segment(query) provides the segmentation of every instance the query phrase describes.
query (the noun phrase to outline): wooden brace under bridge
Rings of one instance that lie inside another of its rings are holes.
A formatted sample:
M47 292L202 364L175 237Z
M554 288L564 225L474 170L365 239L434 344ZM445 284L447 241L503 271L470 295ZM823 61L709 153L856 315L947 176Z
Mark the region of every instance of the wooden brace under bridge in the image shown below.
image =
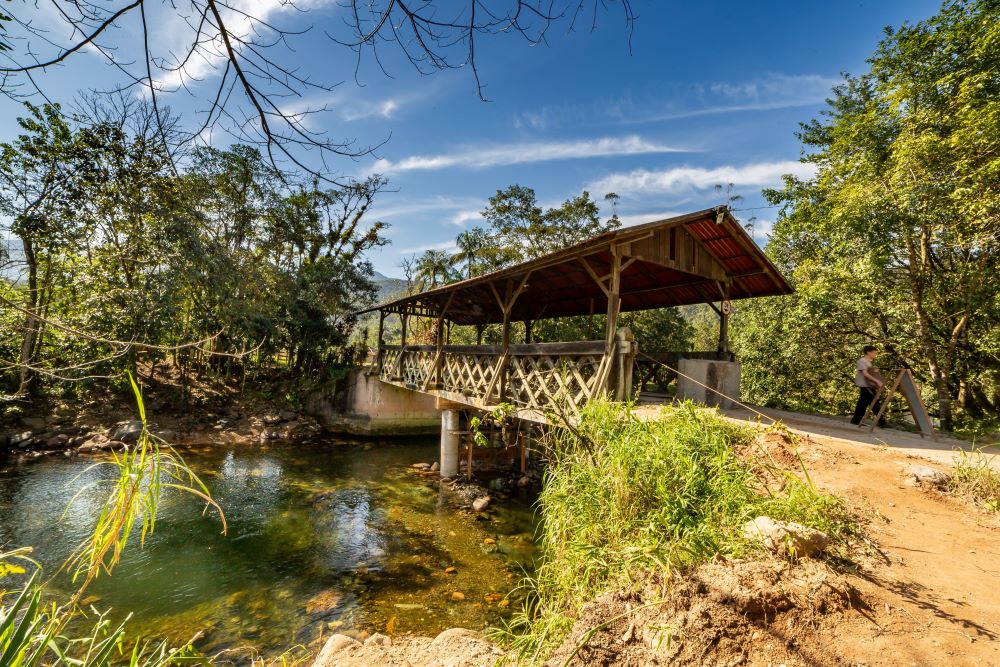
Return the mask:
M544 423L554 414L571 420L588 401L600 395L621 401L631 396L634 376L643 384L649 376L637 355L639 344L627 329L618 330L619 313L701 303L709 304L720 318L718 350L692 354L700 358L733 359L727 343L730 300L791 293L793 289L724 206L605 233L560 251L503 270L398 299L361 312L379 311L379 324L376 369L381 382L435 396L447 402L479 410L491 410L503 403L512 405L518 418ZM605 315L604 340L532 343L532 323L541 319L571 316L589 316L592 323L594 314ZM450 345L447 339L452 327L445 325L503 325L500 345ZM414 317L431 318L436 324L433 345L408 345L408 321ZM392 315L398 315L402 324L400 345L384 343L385 320ZM525 323L525 343L511 342L511 322Z

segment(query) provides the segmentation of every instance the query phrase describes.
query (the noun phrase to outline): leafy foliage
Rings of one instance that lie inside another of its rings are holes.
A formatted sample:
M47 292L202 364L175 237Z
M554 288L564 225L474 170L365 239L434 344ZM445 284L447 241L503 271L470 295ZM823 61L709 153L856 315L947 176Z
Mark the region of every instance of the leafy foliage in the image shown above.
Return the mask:
M890 30L869 61L871 70L836 87L823 118L803 125L800 136L808 152L804 160L816 165L816 177L807 180L787 179L783 189L765 193L782 208L768 250L798 289L794 298L749 304L734 322L735 347L744 361L744 375L751 400L800 407L847 408L853 392L848 379L861 346L872 341L886 351L892 366L911 368L931 393L933 410L946 430L955 426L956 408L961 419L977 418L1000 411L1000 303L995 285L1000 271L1000 46L1000 10L995 2L966 0L946 3L939 14L923 22Z
M22 247L5 270L3 284L4 305L17 309L16 325L0 331L0 347L19 363L4 367L0 381L22 396L42 389L42 382L136 367L136 341L152 361L171 353L185 370L205 365L209 355L218 355L213 363L233 372L232 354L258 348L263 359L283 351L297 369L313 366L345 344L353 324L350 314L375 300L374 272L365 254L384 243L385 223L369 221L368 211L387 181L378 175L332 189L276 171L256 149L238 144L225 149L201 147L188 156L184 172L176 173L153 109L145 103L128 101L117 107L97 107L68 118L58 106L28 107L19 138L0 145L0 211L12 220L10 230ZM196 348L177 349L194 341L206 341Z

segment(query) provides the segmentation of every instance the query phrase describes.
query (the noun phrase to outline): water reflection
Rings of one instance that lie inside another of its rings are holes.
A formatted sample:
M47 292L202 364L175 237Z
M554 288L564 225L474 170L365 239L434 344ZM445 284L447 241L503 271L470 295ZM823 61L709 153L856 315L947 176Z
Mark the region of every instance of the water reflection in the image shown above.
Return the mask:
M221 536L218 518L202 515L198 501L173 493L162 502L156 530L143 549L132 548L111 577L102 576L92 585L90 602L120 619L129 610L136 614L133 627L147 635L165 635L178 642L203 631L202 649L209 651L247 643L274 652L297 642L312 643L334 631L371 630L432 634L452 625L482 628L507 612L497 601L515 585L522 565L532 563L531 515L527 505L505 507L492 522L478 522L453 510L437 485L408 473L409 464L433 459L436 447L430 443L381 443L373 447L348 446L332 440L311 445L251 447L190 448L182 452L186 461L202 476L226 512L230 534ZM50 573L88 533L105 490L95 485L115 473L84 458L46 458L0 468L0 546L32 545ZM68 499L81 486L87 486L67 512ZM455 590L464 593L464 603L452 600ZM70 588L64 577L55 585Z

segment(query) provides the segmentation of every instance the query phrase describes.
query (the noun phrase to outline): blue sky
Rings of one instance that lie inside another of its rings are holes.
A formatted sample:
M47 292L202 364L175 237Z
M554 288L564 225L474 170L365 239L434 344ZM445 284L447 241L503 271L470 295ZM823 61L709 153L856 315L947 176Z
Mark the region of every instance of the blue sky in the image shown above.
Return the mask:
M515 183L533 187L543 205L556 205L586 189L599 201L610 190L622 196L617 211L628 225L720 203L714 185L733 182L743 219L755 216L755 237L762 245L775 214L760 197L760 188L779 183L781 173L808 173L797 163L801 148L795 136L798 124L816 116L841 71L861 73L885 26L918 21L934 13L940 3L921 0L829 3L785 2L756 3L711 1L697 3L633 0L638 17L630 43L616 11L601 15L597 29L567 32L565 23L552 28L547 45L532 46L514 35L485 38L477 44L480 75L488 102L479 101L468 68L421 76L391 53L385 62L390 79L365 58L355 80L353 55L324 38L323 30L337 31L342 10L333 0L309 0L306 13L281 8L275 0L245 0L244 5L266 12L269 19L286 27L317 26L281 57L321 80L342 83L331 92L315 91L302 100L288 100L289 108L326 106L326 111L308 117L310 127L363 145L380 145L374 155L331 163L342 176L361 176L376 171L388 176L392 191L382 195L372 215L390 223L391 244L372 256L377 271L398 276L400 258L432 248L447 248L461 229L481 223L478 213L496 190ZM107 85L116 75L93 51L41 81L52 99L67 102L82 88ZM191 126L218 69L204 62L189 89L165 97ZM159 26L154 47L171 49L184 32L165 14L153 20ZM0 137L11 137L18 106L0 100ZM123 49L135 47L136 25L124 21L115 38Z

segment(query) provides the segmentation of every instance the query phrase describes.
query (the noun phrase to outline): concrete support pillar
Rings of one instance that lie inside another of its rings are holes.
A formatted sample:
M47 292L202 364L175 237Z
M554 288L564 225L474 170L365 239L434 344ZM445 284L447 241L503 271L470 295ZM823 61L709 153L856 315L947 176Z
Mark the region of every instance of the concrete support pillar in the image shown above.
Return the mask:
M441 435L440 458L440 477L452 477L458 474L458 459L460 435L460 412L452 409L441 410Z

